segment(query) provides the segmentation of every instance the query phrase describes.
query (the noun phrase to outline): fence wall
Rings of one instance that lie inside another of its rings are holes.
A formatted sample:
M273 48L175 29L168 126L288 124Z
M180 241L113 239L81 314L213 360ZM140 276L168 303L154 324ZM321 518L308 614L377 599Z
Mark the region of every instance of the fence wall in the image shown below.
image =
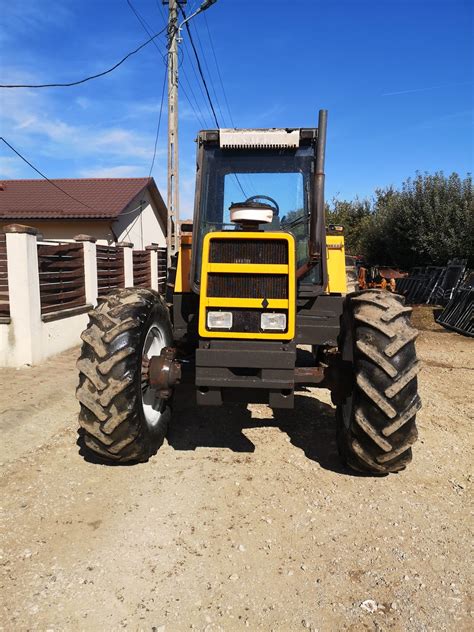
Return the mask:
M0 366L18 367L27 364L37 364L50 356L80 344L80 335L88 322L88 313L100 299L113 289L133 286L159 289L159 278L163 288L162 254L158 252L164 250L152 245L143 251L132 251L133 244L123 242L112 246L96 245L95 240L87 235L78 235L75 242L64 243L37 241L36 230L26 226L12 225L5 227L5 233L0 233Z
M0 318L9 318L10 314L9 305L8 282L7 257L6 248L6 237L5 233L0 233Z

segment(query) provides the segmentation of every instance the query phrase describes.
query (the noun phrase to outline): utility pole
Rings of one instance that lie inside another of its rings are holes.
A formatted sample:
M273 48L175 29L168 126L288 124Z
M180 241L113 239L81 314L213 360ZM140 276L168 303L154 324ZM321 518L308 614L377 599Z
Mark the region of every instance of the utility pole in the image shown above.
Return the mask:
M187 4L187 0L162 0L163 4L168 4L169 9L168 26L168 173L167 206L168 213L167 220L167 246L168 268L171 264L171 257L179 250L179 166L178 143L178 48L180 41L180 31L183 25L194 17L214 4L218 0L204 0L200 6L188 17L178 24L179 7Z
M167 222L168 267L171 263L171 257L177 252L179 245L178 225L179 217L179 170L178 147L178 22L178 0L169 0L168 39L168 171L167 204L168 213Z

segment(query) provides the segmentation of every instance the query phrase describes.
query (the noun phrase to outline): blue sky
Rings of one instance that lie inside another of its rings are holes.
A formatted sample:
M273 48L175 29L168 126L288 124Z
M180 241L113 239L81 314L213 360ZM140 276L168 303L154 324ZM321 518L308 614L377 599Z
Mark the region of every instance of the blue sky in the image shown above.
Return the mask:
M327 197L348 198L370 196L376 187L398 184L416 171L473 171L473 29L472 0L220 0L205 13L218 60L234 123L238 127L307 127L316 125L318 108L329 108L327 170ZM165 65L158 50L151 44L110 75L75 88L1 91L0 133L49 177L104 177L149 175ZM107 68L148 37L124 0L17 0L3 3L0 39L0 83L71 81ZM201 125L188 101L180 94L180 155L182 218L192 215L195 161L195 136ZM203 67L213 83L226 127L230 122L217 74L204 18L202 14L193 20L194 37L208 65ZM194 73L190 47L182 44L182 83L200 117L211 128L211 118ZM0 178L37 177L2 144L0 148ZM161 0L133 0L134 5L155 32L163 27ZM153 174L165 198L166 166L166 114L165 110ZM188 0L188 13L199 1ZM164 52L164 36L156 42Z

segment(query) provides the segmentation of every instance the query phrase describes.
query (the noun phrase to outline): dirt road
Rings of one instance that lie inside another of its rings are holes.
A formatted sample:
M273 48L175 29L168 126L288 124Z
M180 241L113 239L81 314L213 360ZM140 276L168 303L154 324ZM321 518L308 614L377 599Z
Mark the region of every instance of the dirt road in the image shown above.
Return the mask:
M187 392L180 392L170 440L149 463L131 467L109 467L84 460L76 447L75 352L68 352L40 367L0 371L0 429L2 436L3 549L0 614L3 630L147 630L151 631L202 630L464 630L473 629L469 616L469 576L471 458L474 379L474 341L449 332L425 331L419 338L418 351L424 365L420 380L424 407L419 417L420 437L412 466L403 473L377 479L354 475L341 467L336 453L333 409L326 391L308 390L298 393L295 411L274 413L264 406L195 410Z

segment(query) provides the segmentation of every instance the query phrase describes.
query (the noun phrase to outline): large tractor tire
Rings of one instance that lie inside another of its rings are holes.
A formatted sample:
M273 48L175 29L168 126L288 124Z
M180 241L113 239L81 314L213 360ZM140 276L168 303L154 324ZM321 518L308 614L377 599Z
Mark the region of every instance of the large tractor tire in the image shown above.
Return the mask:
M339 342L339 348L348 371L349 387L342 399L337 402L337 436L340 455L347 465L358 471L380 475L403 470L411 460L412 456L411 446L417 439L415 416L421 405L417 390L417 374L419 369L414 342L418 332L409 323L411 308L404 306L404 297L379 290L366 290L346 296Z
M163 442L171 412L169 400L159 399L155 390L150 387L145 375L147 360L154 355L160 355L161 349L172 344L172 333L168 310L158 293L144 289L123 289L110 294L90 314L89 324L81 336L83 343L80 357L77 363L79 371L79 385L76 393L81 407L79 418L86 446L103 459L120 463L146 461Z

